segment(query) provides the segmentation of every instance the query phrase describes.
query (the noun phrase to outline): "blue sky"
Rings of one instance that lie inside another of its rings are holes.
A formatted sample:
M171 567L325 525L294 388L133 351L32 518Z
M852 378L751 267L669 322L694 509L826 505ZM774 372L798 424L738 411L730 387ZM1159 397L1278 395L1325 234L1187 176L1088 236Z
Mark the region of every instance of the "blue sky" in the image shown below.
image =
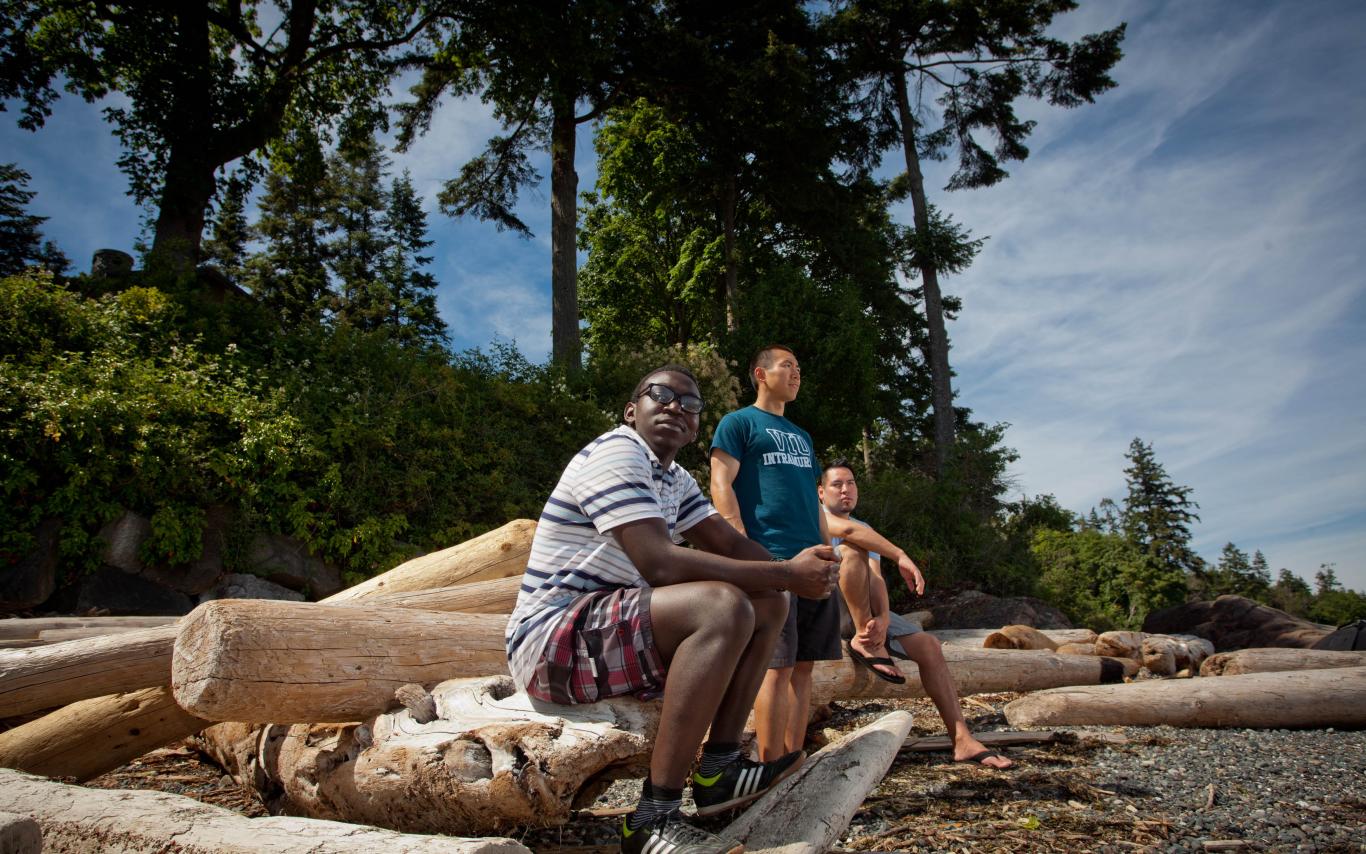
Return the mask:
M1348 1L1293 2L1094 2L1058 21L1058 35L1073 36L1129 22L1126 57L1114 74L1120 85L1094 104L1071 112L1025 104L1021 112L1037 121L1028 161L1011 165L1012 178L989 190L933 194L934 202L988 242L972 269L944 283L965 305L950 330L959 399L985 421L1011 423L1006 439L1022 455L1013 472L1019 494L1053 493L1067 507L1084 512L1105 496L1122 498L1124 453L1135 435L1149 441L1174 481L1192 487L1203 520L1195 527L1197 549L1212 560L1229 540L1309 579L1327 561L1349 588L1366 589L1366 202L1366 4ZM395 164L409 169L428 203L442 310L458 348L512 339L534 360L549 354L549 183L524 193L520 211L537 235L528 241L479 222L453 222L435 210L434 195L496 128L483 104L468 99L445 104L429 134ZM0 159L16 161L33 175L34 212L51 217L44 230L84 271L97 247L130 248L141 219L114 164L119 150L95 106L67 96L37 136L0 122ZM581 190L595 179L590 131L581 132L578 165ZM929 163L928 185L941 188L948 170Z

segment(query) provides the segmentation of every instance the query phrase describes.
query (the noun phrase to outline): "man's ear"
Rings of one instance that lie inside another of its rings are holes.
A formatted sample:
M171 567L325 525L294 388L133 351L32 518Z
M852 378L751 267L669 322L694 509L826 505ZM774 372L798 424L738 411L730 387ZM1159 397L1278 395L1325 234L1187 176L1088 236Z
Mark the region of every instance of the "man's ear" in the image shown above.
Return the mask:
M636 401L630 401L625 406L623 416L624 423L630 426L634 426L636 407Z

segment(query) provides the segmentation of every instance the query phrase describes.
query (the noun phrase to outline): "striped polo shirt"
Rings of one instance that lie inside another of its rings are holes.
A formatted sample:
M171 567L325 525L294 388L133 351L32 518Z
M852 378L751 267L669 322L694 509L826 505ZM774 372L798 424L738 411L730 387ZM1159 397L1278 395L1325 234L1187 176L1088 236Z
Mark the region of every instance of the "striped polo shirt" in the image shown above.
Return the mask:
M624 524L646 518L664 519L673 542L682 543L682 534L717 511L702 494L694 478L675 462L664 470L654 453L632 428L624 425L595 438L570 461L541 513L517 602L505 633L511 675L523 687L529 682L559 616L582 594L596 590L649 586L609 532Z

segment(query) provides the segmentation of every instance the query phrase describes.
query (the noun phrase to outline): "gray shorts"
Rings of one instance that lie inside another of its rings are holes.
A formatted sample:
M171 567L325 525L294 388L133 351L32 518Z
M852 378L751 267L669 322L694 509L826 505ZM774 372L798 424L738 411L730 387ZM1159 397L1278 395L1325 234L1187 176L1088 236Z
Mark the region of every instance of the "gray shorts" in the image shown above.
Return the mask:
M842 658L838 597L837 593L825 599L809 599L789 593L789 606L787 619L772 656L769 668L786 668L803 661L837 660Z
M918 633L924 631L920 624L893 612L889 614L889 625L886 642L888 649L894 654L906 658L906 653L897 638ZM840 615L840 637L846 640L852 638L855 633L852 621L846 604L837 591L835 598L839 600L838 604Z

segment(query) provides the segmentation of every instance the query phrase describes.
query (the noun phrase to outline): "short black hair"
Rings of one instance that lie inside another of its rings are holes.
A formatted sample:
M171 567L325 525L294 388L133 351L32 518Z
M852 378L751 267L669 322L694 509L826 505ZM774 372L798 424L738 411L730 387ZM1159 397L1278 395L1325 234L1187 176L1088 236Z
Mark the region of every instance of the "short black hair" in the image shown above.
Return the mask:
M758 385L754 372L757 367L771 368L773 363L775 351L784 351L796 356L795 350L790 346L779 343L769 343L756 352L749 365L749 379L753 388L757 391Z
M854 470L852 465L847 458L837 458L824 466L821 472L819 482L823 485L826 481L826 476L829 470L836 468L844 468L849 469L853 474Z
M649 384L647 381L653 376L662 372L672 372L686 376L696 385L700 386L694 373L686 366L675 363L669 363L648 372L640 379L632 393L630 400L635 401L642 395Z

